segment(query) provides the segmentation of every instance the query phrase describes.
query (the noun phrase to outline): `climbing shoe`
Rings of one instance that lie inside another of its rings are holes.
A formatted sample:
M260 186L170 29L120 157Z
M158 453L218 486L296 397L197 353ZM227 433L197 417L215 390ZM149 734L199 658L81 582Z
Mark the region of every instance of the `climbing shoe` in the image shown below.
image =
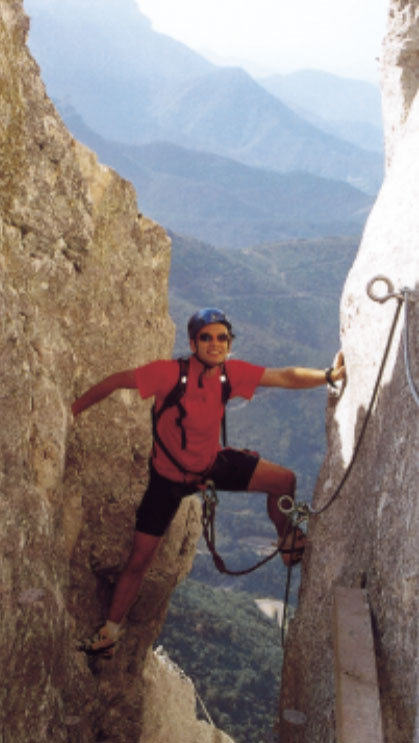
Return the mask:
M278 539L279 550L283 561L286 566L295 565L301 562L305 548L306 534L298 527L294 527L284 536L279 536Z
M100 657L108 660L113 658L117 641L114 637L112 637L106 625L98 629L96 633L90 638L81 641L79 649L89 655Z

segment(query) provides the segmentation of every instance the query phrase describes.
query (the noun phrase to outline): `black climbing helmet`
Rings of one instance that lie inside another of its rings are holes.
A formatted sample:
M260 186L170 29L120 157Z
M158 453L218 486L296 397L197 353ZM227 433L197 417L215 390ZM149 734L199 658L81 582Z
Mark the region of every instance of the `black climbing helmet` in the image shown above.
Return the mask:
M215 308L204 308L195 313L190 319L188 323L188 334L190 339L194 340L199 331L206 325L218 323L225 325L229 332L231 338L235 338L232 332L232 326L226 315L222 310Z

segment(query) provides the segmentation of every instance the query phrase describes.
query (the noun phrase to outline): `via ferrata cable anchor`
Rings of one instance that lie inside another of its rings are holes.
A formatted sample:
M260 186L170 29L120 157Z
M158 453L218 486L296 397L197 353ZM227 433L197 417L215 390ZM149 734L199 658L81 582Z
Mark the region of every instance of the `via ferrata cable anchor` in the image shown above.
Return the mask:
M384 303L390 299L393 298L403 301L405 298L405 289L399 292L395 291L394 286L390 279L383 275L377 275L370 280L367 284L366 289L368 295L372 300L380 303ZM377 283L384 283L387 288L387 293L385 294L376 293L376 288L374 291L374 285Z
M409 303L417 302L417 295L415 296L413 291L407 287L403 287L399 292L395 291L392 282L386 277L382 275L377 275L369 281L366 288L368 296L373 300L382 303L386 302L389 298L396 298L400 307L404 302L403 350L407 382L414 401L419 408L419 390L414 381L411 366L409 350ZM374 290L374 285L377 281L383 283L387 286L387 294L377 295Z

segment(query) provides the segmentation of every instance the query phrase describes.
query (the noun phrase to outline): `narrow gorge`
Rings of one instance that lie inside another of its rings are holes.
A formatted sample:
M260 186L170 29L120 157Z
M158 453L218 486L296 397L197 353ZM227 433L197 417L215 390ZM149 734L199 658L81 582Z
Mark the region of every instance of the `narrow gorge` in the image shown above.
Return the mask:
M196 716L193 684L160 653L151 651L165 618L172 590L191 568L201 530L199 501L194 497L184 500L129 616L122 646L114 662L90 660L78 650L78 641L102 621L114 581L130 550L135 510L145 485L150 438L149 409L133 392L120 392L73 423L70 408L73 398L105 375L171 354L175 332L168 305L170 241L163 228L138 211L136 190L71 136L46 93L39 68L26 47L29 24L22 0L0 0L0 419L1 669L1 739L6 743L229 743L230 737ZM310 518L308 547L303 566L299 608L288 633L280 705L280 743L333 743L335 724L331 611L334 586L366 588L372 613L386 743L419 742L418 581L419 505L418 408L406 377L402 330L405 319L401 313L374 408L355 466L339 497L323 514ZM377 275L387 276L397 290L409 287L407 312L411 373L419 385L419 94L419 9L416 0L391 0L381 65L387 163L386 178L366 227L360 248L345 285L341 305L341 338L349 377L339 396L330 396L327 414L328 450L312 503L319 509L329 499L349 462L369 404L397 301L375 302L366 293L367 282Z

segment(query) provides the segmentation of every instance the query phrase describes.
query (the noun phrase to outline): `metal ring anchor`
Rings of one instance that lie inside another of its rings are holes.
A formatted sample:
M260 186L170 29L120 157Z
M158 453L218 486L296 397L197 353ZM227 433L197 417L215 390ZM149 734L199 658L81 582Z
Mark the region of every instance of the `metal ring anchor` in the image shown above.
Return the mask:
M391 298L404 299L403 294L395 291L393 284L390 279L383 275L377 275L370 280L367 284L366 290L369 297L374 301L381 303L385 302ZM381 282L385 284L387 288L387 294L376 294L373 289L375 282Z

